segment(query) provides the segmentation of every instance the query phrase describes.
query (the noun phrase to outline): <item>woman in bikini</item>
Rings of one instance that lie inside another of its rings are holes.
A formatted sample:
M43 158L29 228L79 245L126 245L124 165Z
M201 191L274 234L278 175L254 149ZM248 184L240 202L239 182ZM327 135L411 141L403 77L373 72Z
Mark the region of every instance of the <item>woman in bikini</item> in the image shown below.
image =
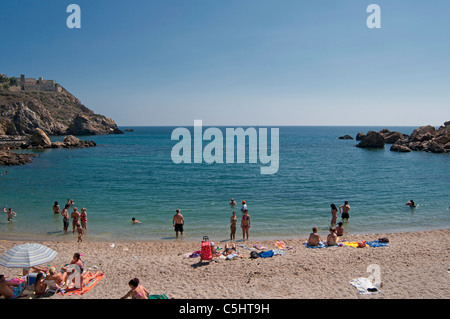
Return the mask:
M245 242L245 238L247 235L247 241L249 237L250 221L250 215L248 214L248 210L244 210L244 214L242 217L241 223L241 227L243 231L243 239Z
M121 298L122 299L127 299L130 295L132 299L148 299L149 297L149 293L146 288L139 284L139 279L135 278L129 281L129 286L131 289L126 295Z
M231 230L230 236L230 240L235 240L235 235L237 224L237 218L236 213L237 212L233 211L232 216L230 220L231 225L230 226L230 232Z
M80 217L81 226L85 231L87 228L87 215L86 208L82 207L84 208L81 208L81 212Z

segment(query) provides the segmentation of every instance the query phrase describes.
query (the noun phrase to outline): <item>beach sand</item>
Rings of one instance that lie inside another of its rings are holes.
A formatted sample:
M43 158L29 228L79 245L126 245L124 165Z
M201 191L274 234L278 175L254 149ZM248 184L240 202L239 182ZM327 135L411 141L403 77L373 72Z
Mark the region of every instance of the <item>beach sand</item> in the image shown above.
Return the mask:
M165 294L169 297L184 299L325 299L389 298L402 299L418 298L433 299L445 299L450 297L450 261L449 257L450 231L447 229L441 230L401 233L358 235L345 235L340 239L349 241L376 240L382 236L390 239L389 247L375 247L356 248L347 246L316 249L310 249L304 246L305 238L284 240L287 246L293 246L286 254L267 258L236 258L231 260L219 259L209 262L199 263L199 258L184 258L185 254L200 250L200 242L188 242L181 239L168 241L130 242L90 242L87 235L82 243L77 243L75 234L73 242L38 242L57 251L57 257L49 264L59 267L70 262L75 251L83 254L86 268L96 268L105 274L104 278L86 294L79 296L53 295L50 299L117 299L129 292L128 281L135 277L153 294ZM374 295L363 295L348 282L353 279L370 275L367 269L370 264L379 265L382 284L381 293ZM236 244L245 244L248 248L259 243L270 249L276 249L274 243L278 240L252 241L250 233L250 241L243 243L238 240ZM2 240L0 244L0 255L12 247L25 242ZM0 271L10 279L21 273L21 269L6 268L0 265ZM216 245L223 247L227 241L210 237ZM251 251L238 247L239 252L249 256Z

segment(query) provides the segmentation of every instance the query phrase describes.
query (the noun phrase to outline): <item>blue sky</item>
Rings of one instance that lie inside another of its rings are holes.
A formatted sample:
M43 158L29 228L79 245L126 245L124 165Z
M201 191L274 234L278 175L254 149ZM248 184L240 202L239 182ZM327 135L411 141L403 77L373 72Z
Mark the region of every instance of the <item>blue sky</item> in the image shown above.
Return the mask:
M54 79L94 111L112 118L120 125L193 125L194 119L202 119L204 125L261 125L345 125L416 126L430 124L437 126L450 119L450 2L445 0L426 1L340 0L305 1L297 0L143 0L121 1L49 0L43 1L17 0L0 2L0 21L2 28L0 59L0 72L12 76L40 77ZM81 29L70 29L66 27L67 7L72 2L81 7ZM381 29L368 29L366 6L376 2L381 8Z

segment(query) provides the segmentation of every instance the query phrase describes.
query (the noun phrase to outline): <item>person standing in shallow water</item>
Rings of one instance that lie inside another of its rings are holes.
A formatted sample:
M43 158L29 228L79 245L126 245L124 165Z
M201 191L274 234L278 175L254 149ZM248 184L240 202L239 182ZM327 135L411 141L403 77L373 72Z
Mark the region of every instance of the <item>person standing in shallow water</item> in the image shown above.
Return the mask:
M241 227L243 231L243 239L245 242L245 238L246 236L248 241L249 237L250 221L250 215L248 214L248 210L244 210L244 214L242 217L241 223Z
M338 212L337 208L335 204L332 204L330 205L331 209L331 213L332 217L331 222L331 226L335 226L337 222L337 212Z
M339 211L341 214L341 218L344 220L348 220L349 218L349 213L350 207L347 200L345 203L343 205L339 206ZM342 212L341 210L342 208Z
M68 211L67 209L71 206L66 204L64 208L61 212L61 214L63 217L63 227L64 231L67 231L69 226L69 216Z
M176 233L176 238L178 238L178 232L180 232L181 236L183 236L184 218L182 214L181 213L180 209L178 209L177 208L176 213L173 218L173 226Z
M230 220L230 241L235 240L235 236L237 224L237 218L236 213L237 212L233 211L232 216Z

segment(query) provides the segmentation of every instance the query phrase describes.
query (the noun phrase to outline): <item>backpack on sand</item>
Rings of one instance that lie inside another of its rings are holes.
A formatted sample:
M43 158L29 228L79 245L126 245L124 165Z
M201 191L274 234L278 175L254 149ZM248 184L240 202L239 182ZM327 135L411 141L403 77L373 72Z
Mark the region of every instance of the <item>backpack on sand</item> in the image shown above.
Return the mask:
M204 236L202 241L201 244L201 252L200 254L201 260L211 260L212 258L212 253L211 244L208 237L206 236Z

